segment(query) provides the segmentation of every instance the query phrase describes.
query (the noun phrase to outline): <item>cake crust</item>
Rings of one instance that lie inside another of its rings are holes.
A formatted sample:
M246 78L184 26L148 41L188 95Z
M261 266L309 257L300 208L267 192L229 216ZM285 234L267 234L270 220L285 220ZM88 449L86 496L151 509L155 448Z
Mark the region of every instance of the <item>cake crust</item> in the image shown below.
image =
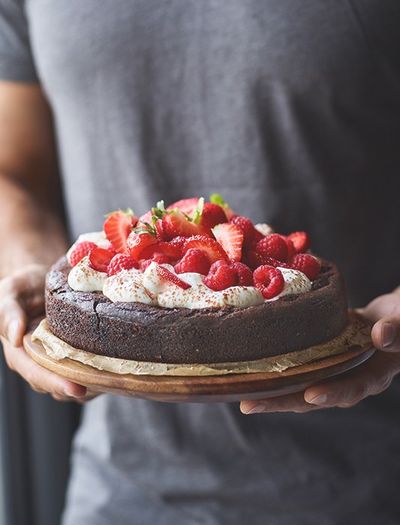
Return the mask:
M165 308L138 303L113 303L100 292L75 292L68 285L67 278L71 268L66 257L62 257L49 271L46 283L46 311L49 327L56 336L73 346L100 355L142 361L173 363L213 363L259 359L300 350L330 340L342 332L348 323L347 302L342 279L335 265L323 260L320 276L313 282L312 290L303 294L283 296L279 300L245 308L226 307L217 309L205 309Z

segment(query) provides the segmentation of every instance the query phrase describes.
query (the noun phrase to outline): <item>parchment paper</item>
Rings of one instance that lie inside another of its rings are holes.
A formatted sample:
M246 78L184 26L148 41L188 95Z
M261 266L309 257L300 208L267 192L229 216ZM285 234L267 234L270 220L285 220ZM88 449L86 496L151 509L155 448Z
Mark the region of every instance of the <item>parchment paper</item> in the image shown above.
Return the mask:
M371 347L370 328L365 320L355 313L350 313L350 322L346 329L337 337L325 343L287 354L250 361L202 364L172 364L137 361L101 356L75 348L58 338L50 331L46 319L42 320L32 335L32 340L40 341L48 355L57 360L67 358L75 360L98 369L120 374L168 376L198 376L264 372L281 372L291 367L302 365L328 356L342 353L355 347L366 350Z

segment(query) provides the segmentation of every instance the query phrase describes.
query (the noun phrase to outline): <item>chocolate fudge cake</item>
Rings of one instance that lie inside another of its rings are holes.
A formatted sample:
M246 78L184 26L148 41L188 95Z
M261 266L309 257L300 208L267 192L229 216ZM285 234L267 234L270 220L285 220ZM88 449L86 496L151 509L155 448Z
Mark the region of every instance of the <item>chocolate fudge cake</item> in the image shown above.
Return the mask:
M248 361L295 352L331 340L343 332L348 322L347 302L342 279L335 265L311 254L309 236L304 232L296 232L286 235L276 233L266 224L253 224L250 219L235 214L220 197L213 195L209 202L196 198L179 201L165 208L163 202L138 219L130 210L113 212L105 219L103 231L81 235L65 256L52 267L47 277L46 292L47 325L53 334L73 347L102 356L158 363L192 364Z

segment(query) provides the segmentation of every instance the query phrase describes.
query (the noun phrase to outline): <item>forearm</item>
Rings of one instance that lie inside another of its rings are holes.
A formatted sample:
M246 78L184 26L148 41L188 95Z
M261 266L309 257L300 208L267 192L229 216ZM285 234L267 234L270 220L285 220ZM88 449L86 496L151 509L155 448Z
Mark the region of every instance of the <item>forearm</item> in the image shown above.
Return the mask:
M0 278L28 264L40 264L49 265L66 250L67 243L65 230L61 215L53 206L49 198L45 199L37 197L34 191L28 189L8 176L0 174L0 208L1 212L0 229L0 237L2 245L0 252Z

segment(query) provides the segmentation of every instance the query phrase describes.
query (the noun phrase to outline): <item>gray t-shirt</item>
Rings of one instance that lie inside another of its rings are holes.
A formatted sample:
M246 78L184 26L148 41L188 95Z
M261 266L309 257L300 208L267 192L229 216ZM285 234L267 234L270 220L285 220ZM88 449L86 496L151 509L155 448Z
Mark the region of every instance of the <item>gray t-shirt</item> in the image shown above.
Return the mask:
M84 0L28 0L24 2L0 0L0 78L21 81L39 81L45 89L54 114L66 206L72 235L99 228L103 212L128 205L140 214L161 197L169 200L219 191L239 212L272 223L280 230L306 229L311 233L317 253L337 261L345 274L352 303L359 305L399 284L400 100L399 0ZM64 525L235 524L309 525L399 523L400 454L399 387L397 380L385 394L365 400L353 409L333 409L304 415L288 414L242 416L236 404L165 404L108 396L100 397L88 405L74 445L73 468Z

